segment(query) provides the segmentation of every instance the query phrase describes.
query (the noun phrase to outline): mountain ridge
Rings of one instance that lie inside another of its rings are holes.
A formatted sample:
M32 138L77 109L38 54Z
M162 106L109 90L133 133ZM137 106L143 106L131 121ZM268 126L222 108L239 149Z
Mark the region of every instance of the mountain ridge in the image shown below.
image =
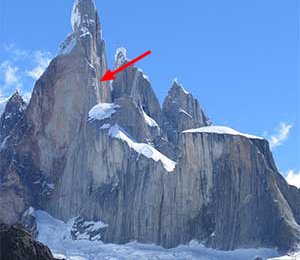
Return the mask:
M102 232L103 242L125 243L133 240L170 247L185 244L194 239L210 247L227 250L244 247L277 247L286 251L300 242L299 214L298 205L294 200L299 197L300 192L288 185L278 172L267 141L234 134L229 131L213 132L214 126L203 111L197 99L185 91L175 80L161 107L152 87L151 83L141 70L134 66L118 74L112 84L99 81L108 68L98 13L92 0L76 0L72 11L73 31L62 44L61 51L52 61L40 79L36 82L30 102L9 134L1 133L6 138L6 145L0 152L1 177L0 194L0 205L6 207L6 211L0 214L0 220L7 222L17 222L29 206L45 210L55 217L64 220L79 216L84 221L102 221L108 225ZM115 63L119 65L120 51L117 51ZM128 59L122 50L122 60Z

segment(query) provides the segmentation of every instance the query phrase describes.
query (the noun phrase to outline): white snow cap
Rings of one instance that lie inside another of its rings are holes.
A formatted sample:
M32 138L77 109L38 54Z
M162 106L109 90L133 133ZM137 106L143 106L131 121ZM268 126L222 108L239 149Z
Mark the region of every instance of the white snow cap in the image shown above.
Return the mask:
M73 31L75 31L80 27L82 23L87 22L87 23L94 22L96 7L94 0L75 0L74 3L71 16L71 23Z
M121 47L117 49L115 55L115 67L116 69L120 67L125 64L128 60L126 54L127 56L127 50L123 47Z
M208 126L195 129L191 129L183 131L182 133L186 134L187 133L209 133L220 134L237 135L246 137L252 139L263 139L262 137L254 136L256 135L245 134L237 131L229 127L223 126L217 126L211 125L213 126Z
M164 167L168 172L172 172L175 169L176 163L161 153L150 145L145 143L138 143L134 141L116 124L115 125L111 127L109 131L109 135L115 138L122 140L127 143L127 144L131 149L135 150L138 154L142 154L146 157L151 159L157 162L157 161L161 161Z
M102 120L111 117L116 111L115 109L120 107L120 106L113 103L102 103L95 105L89 112L89 120Z

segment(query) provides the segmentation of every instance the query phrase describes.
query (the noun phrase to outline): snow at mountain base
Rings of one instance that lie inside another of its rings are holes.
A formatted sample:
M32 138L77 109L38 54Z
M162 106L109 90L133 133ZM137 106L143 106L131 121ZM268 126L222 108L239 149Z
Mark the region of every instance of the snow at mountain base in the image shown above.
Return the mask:
M171 249L165 249L159 246L142 244L136 242L132 242L124 245L106 244L100 241L76 240L71 239L72 220L67 223L54 218L44 211L36 210L34 214L37 220L38 236L38 240L48 246L57 258L64 258L68 260L95 260L104 259L108 260L117 259L123 260L127 259L134 260L144 260L159 259L168 260L170 259L189 260L253 260L258 256L264 259L278 256L277 251L272 249L242 249L231 251L220 251L206 248L202 245L196 242L192 242L188 245L181 246Z
M213 126L208 126L195 129L191 129L183 131L183 133L209 133L222 134L235 135L244 136L251 139L264 139L262 138L254 135L246 134L242 133L235 130L229 127L223 126L219 126L211 125Z
M283 256L277 257L270 259L268 260L299 260L300 258L300 253L291 253L291 254Z

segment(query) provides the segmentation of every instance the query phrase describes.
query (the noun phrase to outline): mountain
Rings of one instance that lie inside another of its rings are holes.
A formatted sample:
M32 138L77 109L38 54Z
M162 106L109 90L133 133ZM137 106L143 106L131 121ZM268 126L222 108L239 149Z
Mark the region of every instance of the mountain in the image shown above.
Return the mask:
M30 102L9 132L1 130L0 136L6 136L0 154L1 175L0 204L5 210L0 212L0 220L11 223L21 221L23 214L30 206L46 211L56 218L66 221L74 218L74 239L85 233L87 238L101 237L104 242L123 243L135 240L145 243L153 243L167 247L175 247L195 239L209 247L227 250L246 247L276 247L282 250L293 249L300 241L300 231L299 190L287 184L277 170L267 141L259 137L241 133L228 127L213 125L195 97L189 93L175 80L161 108L150 81L140 68L133 66L118 74L112 83L99 81L108 68L103 37L97 11L93 0L76 0L72 12L72 32L63 43L60 51L35 85ZM125 48L119 48L115 56L115 66L119 67L128 61ZM91 233L91 223L103 223ZM21 105L17 101L15 111Z
M0 120L0 127L1 131L0 132L0 142L1 144L4 140L6 138L16 125L20 119L21 119L26 108L26 104L21 96L17 90L11 97L8 101L2 114Z

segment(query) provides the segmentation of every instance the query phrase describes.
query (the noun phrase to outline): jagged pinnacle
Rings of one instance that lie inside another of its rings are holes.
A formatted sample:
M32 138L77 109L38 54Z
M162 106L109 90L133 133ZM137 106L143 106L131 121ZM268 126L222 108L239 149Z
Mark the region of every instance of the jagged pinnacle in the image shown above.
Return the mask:
M90 23L95 23L96 9L96 8L95 4L93 0L75 0L73 7L71 18L71 22L73 30L75 31L82 25L87 25Z
M189 92L185 90L181 83L180 84L177 78L175 78L172 83L172 85L170 91L175 91L179 90L179 91L184 93L185 94L190 94Z
M120 67L125 64L128 60L126 54L127 56L127 52L125 48L123 47L121 47L117 49L114 57L115 58L114 63L116 69Z

